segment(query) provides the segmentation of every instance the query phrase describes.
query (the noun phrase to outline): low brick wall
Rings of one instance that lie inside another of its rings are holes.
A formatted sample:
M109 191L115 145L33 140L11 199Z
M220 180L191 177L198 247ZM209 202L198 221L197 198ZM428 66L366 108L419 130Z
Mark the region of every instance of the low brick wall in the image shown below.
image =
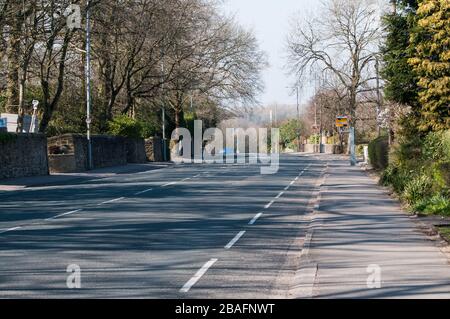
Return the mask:
M92 137L92 152L94 168L99 168L126 165L128 163L146 163L146 158L144 140L113 136L100 135L96 135ZM60 136L49 138L48 143L50 162L50 171L53 173L76 172L84 171L88 169L88 145L86 136L77 134L68 134Z
M42 134L12 134L10 133L8 138L4 139L0 139L0 179L48 175L49 171L48 167L47 148L47 138Z

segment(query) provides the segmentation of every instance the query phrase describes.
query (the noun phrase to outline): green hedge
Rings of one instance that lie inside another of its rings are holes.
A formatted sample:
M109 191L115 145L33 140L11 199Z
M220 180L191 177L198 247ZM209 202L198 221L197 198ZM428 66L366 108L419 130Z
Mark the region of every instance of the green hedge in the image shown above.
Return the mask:
M376 169L384 169L388 167L389 163L389 153L388 136L381 136L369 143L369 157L371 165Z
M443 131L439 132L432 132L425 136L412 136L407 139L403 139L401 143L392 148L389 165L384 171L381 177L380 183L387 186L391 186L410 207L412 211L427 214L437 214L450 216L450 131Z

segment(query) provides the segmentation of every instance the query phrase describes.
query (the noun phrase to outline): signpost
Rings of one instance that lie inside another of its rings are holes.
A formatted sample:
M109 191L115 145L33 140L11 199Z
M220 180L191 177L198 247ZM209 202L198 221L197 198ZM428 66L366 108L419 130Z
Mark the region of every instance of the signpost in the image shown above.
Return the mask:
M356 155L355 134L355 128L350 126L349 116L337 116L336 119L336 126L339 130L342 133L349 133L349 137L350 159L350 165L354 167L357 163Z

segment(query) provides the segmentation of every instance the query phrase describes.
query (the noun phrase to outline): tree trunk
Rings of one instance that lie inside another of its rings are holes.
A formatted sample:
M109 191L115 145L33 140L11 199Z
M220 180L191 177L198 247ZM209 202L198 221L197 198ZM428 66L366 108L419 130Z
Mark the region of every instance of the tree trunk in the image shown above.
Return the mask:
M22 29L23 22L22 13L17 2L11 5L16 10L18 10L14 17L14 20L10 23L11 27L10 39L9 40L7 52L8 64L8 68L6 86L6 111L10 113L17 113L18 108L19 104L19 89L20 47L20 40Z

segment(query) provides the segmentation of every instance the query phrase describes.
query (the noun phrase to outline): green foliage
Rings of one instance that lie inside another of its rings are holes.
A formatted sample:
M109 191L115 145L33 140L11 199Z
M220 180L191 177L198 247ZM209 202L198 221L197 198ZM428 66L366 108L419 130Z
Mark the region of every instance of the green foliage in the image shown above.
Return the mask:
M296 119L290 119L282 124L280 128L280 136L281 144L285 147L293 148L296 149L297 147L295 144L299 135L299 129L301 133L304 126L303 123Z
M415 211L420 212L425 212L429 214L441 215L450 216L450 198L442 195L435 195L432 197L423 199L418 201L413 207Z
M369 157L371 165L376 169L385 169L388 165L389 158L389 154L388 137L382 136L369 143Z
M413 50L410 46L409 42L411 30L415 25L414 17L417 6L417 1L411 1L410 5L402 0L399 4L400 10L395 14L387 14L383 19L383 23L386 33L386 39L382 49L384 65L381 71L382 76L386 80L385 87L385 94L387 99L393 101L403 104L413 106L417 105L418 98L417 81L417 76L413 69L408 65L408 59L412 56Z
M134 138L146 138L153 135L155 131L155 127L151 123L145 122L141 122L131 118L125 115L121 115L116 117L111 121L108 122L108 133L113 135Z
M450 15L450 4L448 0L421 0L417 12L416 26L412 30L410 37L410 45L413 50L413 55L407 60L418 76L419 96L419 100L421 104L419 127L423 132L436 131L450 128L450 53L449 49L450 41L450 29L449 25Z
M432 181L427 175L420 175L408 181L405 186L402 196L409 204L413 204L421 200L430 196L431 195Z
M387 186L392 186L395 191L407 202L414 211L419 212L433 214L445 214L449 215L450 197L450 131L443 131L439 132L432 132L423 137L419 135L408 139L402 138L401 143L394 148L390 156L390 164L384 171L381 177L380 183Z

